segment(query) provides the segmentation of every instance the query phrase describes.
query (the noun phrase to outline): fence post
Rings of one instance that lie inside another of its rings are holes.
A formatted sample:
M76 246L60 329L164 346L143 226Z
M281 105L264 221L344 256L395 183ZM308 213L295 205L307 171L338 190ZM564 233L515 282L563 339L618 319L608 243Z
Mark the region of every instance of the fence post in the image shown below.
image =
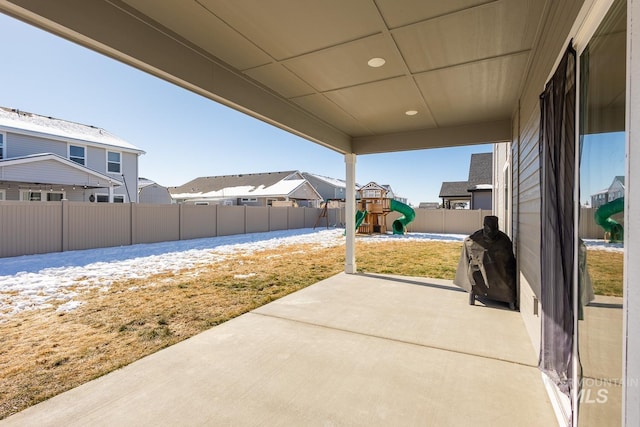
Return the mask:
M243 207L244 223L244 227L243 234L247 234L247 205L244 205Z
M134 245L136 242L135 233L136 235L136 220L137 214L134 202L130 202L130 245Z
M68 235L70 227L69 226L69 209L68 200L63 199L61 203L61 210L62 208L61 217L62 222L61 227L61 234L62 238L61 245L61 251L64 252L69 250L69 235Z
M215 223L215 229L214 236L211 237L216 237L219 235L218 220L218 205L217 204L212 207L214 207Z
M178 207L178 240L182 240L183 232L183 204L179 204Z
M216 204L216 236L219 235L220 235L220 212L219 206L221 205Z

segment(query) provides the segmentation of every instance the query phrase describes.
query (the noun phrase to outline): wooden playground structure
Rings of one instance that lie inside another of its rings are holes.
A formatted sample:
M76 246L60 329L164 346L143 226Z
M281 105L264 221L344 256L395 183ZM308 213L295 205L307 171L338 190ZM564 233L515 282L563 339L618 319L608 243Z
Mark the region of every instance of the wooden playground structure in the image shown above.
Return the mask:
M368 234L377 233L386 234L387 230L386 223L386 215L391 212L390 203L391 199L387 198L387 190L374 182L369 183L358 190L360 198L358 205L358 217L356 218L357 232L361 234Z

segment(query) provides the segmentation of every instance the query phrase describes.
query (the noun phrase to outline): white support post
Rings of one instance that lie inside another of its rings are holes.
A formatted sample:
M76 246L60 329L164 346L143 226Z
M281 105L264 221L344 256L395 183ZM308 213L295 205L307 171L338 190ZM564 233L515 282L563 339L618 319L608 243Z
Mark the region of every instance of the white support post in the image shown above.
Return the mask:
M350 274L356 273L355 244L355 225L356 203L355 191L356 173L356 154L352 153L345 154L346 172L346 200L345 215L346 245L345 273Z
M113 203L114 201L114 189L113 185L110 184L108 188L108 201L109 203Z

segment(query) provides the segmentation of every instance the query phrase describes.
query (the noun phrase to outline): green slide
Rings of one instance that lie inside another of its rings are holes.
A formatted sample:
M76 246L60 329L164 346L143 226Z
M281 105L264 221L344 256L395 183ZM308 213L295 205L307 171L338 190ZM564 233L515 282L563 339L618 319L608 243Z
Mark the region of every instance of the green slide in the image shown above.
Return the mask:
M621 224L609 217L615 214L624 211L624 197L614 200L599 207L594 214L595 222L607 232L610 233L610 240L613 242L623 242L623 228Z
M406 233L406 227L409 223L413 221L415 217L415 211L409 206L403 203L393 199L391 199L390 204L390 208L392 211L396 211L403 214L393 222L392 226L393 230L393 234L400 234L402 235Z
M356 217L355 218L356 222L355 223L355 227L356 231L363 221L367 214L367 210L363 211L358 210L356 213Z

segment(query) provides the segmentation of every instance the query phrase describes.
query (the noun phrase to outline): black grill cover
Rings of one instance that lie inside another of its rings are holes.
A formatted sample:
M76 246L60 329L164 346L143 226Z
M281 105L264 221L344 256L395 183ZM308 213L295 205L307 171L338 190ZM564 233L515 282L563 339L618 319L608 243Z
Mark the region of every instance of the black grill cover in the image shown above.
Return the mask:
M493 300L515 304L516 298L516 262L513 252L511 240L506 234L498 230L497 217L487 215L484 219L484 228L477 231L465 239L454 282L458 286L475 295L486 297Z

